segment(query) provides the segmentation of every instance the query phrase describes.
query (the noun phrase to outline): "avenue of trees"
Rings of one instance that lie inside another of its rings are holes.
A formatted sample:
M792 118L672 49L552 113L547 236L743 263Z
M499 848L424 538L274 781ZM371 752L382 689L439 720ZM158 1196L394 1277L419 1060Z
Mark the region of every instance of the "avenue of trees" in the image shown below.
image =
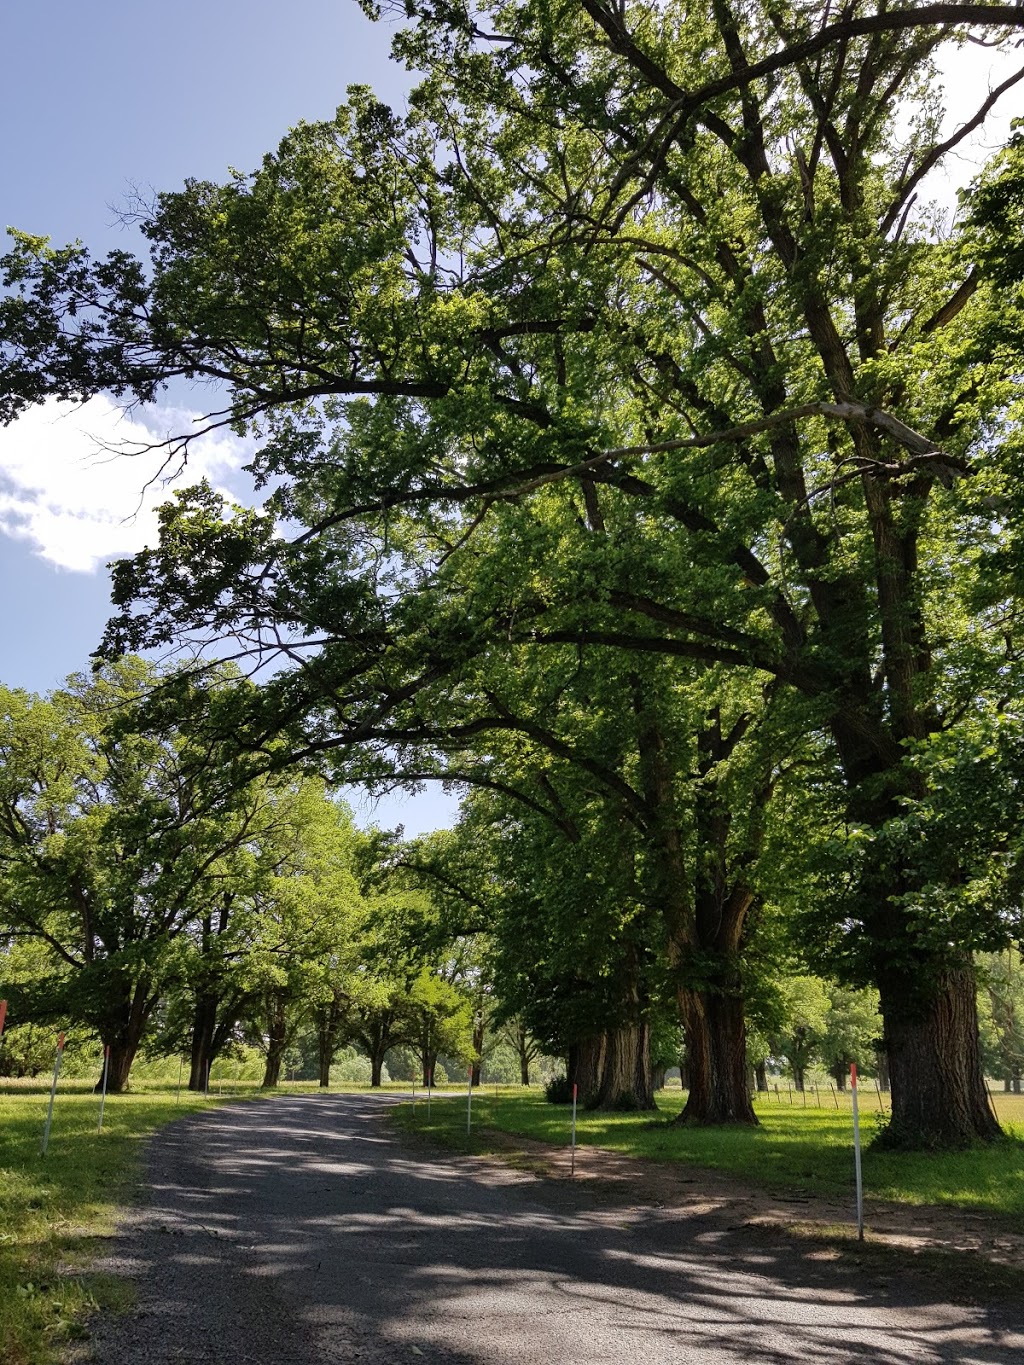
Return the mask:
M235 649L278 670L258 685L182 681L158 707L183 707L178 741L133 754L124 782L154 782L163 832L186 788L158 794L183 745L247 770L162 883L153 871L153 923L173 956L181 922L201 926L199 956L221 935L216 910L193 912L245 819L289 822L282 774L313 764L329 786L447 781L470 793L452 837L410 852L404 873L464 938L484 939L504 1010L561 1053L597 1101L648 1103L657 1037L683 1029L690 1085L684 1123L751 1122L748 1034L780 1036L779 979L825 978L834 990L877 992L896 1147L996 1138L979 1037L977 954L986 954L982 1022L996 1028L1012 995L993 966L1021 936L1020 321L1024 267L1024 139L1018 132L981 172L952 222L929 202L929 177L1024 79L1024 59L958 128L944 125L936 54L978 39L1013 52L1024 18L1015 6L713 3L551 0L470 5L405 0L394 48L416 79L405 114L357 87L332 121L297 126L254 172L161 194L140 212L149 261L17 233L2 266L0 420L49 397L151 401L172 381L214 382L220 395L205 424L249 435L263 507L243 510L200 485L163 510L159 545L114 568L115 615L101 647L107 661L166 644ZM308 854L286 840L278 852L245 852L246 905L264 896L286 944L322 911L278 885ZM312 975L277 961L265 1034L278 1037L273 991L331 991L327 957ZM369 878L362 891L379 980L402 975ZM156 988L123 968L123 1049ZM123 834L138 869L162 866L145 827ZM68 982L87 981L85 948L47 930L67 951ZM185 432L161 446L171 464L188 459Z

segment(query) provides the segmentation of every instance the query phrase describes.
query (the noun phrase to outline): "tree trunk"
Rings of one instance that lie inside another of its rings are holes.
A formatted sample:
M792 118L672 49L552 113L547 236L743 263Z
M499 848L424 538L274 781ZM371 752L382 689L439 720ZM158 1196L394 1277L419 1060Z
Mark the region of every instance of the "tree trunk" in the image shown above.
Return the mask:
M386 1016L379 1017L372 1025L363 1039L371 1062L371 1088L379 1088L382 1084L382 1073L387 1052L391 1044L391 1017L389 1012Z
M683 987L678 990L679 1008L685 1031L689 1088L687 1102L676 1122L689 1125L758 1124L748 1088L745 1023L743 1001L741 995L719 991L697 991Z
M663 1066L652 1069L652 1090L656 1092L665 1088L667 1068Z
M769 1090L766 1068L766 1062L763 1059L754 1066L755 1082L756 1088L759 1093L765 1093Z
M596 1094L600 1086L605 1047L605 1035L592 1035L579 1040L570 1048L567 1066L567 1078L569 1083L577 1085L579 1102L586 1105L592 1096Z
M926 999L919 998L912 1007L907 1001L903 976L882 982L881 1001L892 1090L892 1118L886 1131L875 1141L888 1148L964 1147L976 1140L992 1140L1002 1135L986 1090L979 1045L975 974L970 963L943 972Z
M380 1050L374 1049L370 1057L371 1065L371 1088L379 1088L382 1084L382 1073L385 1057L385 1049Z
M134 984L130 994L124 998L112 1028L101 1030L102 1043L110 1048L107 1070L107 1094L121 1094L127 1087L131 1067L140 1045L147 1024L158 998L155 994L149 995L148 982L144 979ZM101 1092L103 1087L102 1070L94 1088L95 1092Z
M328 1088L330 1081L330 1069L337 1051L342 1017L342 1004L339 994L335 993L331 1000L318 1010L318 1067L320 1088Z
M530 1082L530 1060L527 1047L524 1045L520 1045L519 1052L519 1059L521 1082L522 1086L529 1086Z
M831 1074L836 1084L837 1089L841 1091L845 1091L848 1070L842 1063L838 1063L833 1069Z
M485 1026L482 1010L476 1017L473 1030L472 1043L474 1058L471 1065L471 1087L477 1087L481 1084L482 1061L482 1052L484 1040Z
M123 1093L127 1088L130 1070L138 1047L127 1046L123 1043L114 1042L106 1045L110 1048L107 1064L107 1093L112 1094ZM95 1087L96 1092L102 1092L102 1071Z
M193 1091L202 1091L206 1085L209 1071L213 1058L212 1043L216 1025L217 999L215 995L197 995L194 1007L188 1090Z
M610 1030L606 1035L598 1090L587 1101L587 1108L645 1110L656 1109L653 1095L650 1053L650 1028L645 1020Z
M422 1071L422 1083L424 1087L431 1087L433 1084L433 1076L436 1065L438 1055L436 1050L424 1050L421 1055Z
M279 1083L282 1064L287 1041L285 1008L283 998L275 995L270 1002L270 1011L266 1066L261 1088L265 1089L276 1088Z

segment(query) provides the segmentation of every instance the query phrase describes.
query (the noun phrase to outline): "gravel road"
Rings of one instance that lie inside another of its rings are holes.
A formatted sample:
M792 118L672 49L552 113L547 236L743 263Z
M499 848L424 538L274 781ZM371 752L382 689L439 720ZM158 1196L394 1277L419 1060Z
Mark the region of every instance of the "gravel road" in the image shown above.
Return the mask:
M90 1345L95 1365L331 1365L335 1362L507 1365L679 1364L733 1365L737 1362L935 1362L978 1365L1024 1361L1024 1310L957 1307L926 1291L802 1249L784 1235L731 1226L712 1210L609 1206L593 1188L537 1179L490 1162L435 1155L408 1145L384 1120L387 1096L306 1096L222 1107L178 1121L149 1145L149 1202L132 1214L106 1267L137 1281L138 1309L98 1323Z

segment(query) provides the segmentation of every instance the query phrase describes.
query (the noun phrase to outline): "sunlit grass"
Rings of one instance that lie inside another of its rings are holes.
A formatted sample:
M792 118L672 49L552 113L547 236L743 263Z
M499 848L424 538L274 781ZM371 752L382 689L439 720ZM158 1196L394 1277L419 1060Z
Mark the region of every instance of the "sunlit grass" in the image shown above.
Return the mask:
M596 1146L641 1158L684 1163L734 1175L777 1193L850 1197L854 1185L850 1097L823 1095L821 1105L790 1103L786 1095L757 1098L758 1128L681 1128L669 1122L680 1112L684 1096L678 1091L658 1094L659 1115L627 1113L577 1113L577 1146ZM994 1095L997 1112L1011 1136L1006 1141L961 1152L917 1154L864 1150L864 1191L873 1198L914 1205L948 1205L1020 1217L1024 1210L1024 1096ZM539 1093L506 1092L497 1097L482 1092L473 1100L474 1138L466 1140L464 1104L448 1102L433 1109L428 1123L424 1104L400 1106L395 1118L402 1126L464 1150L488 1150L487 1128L564 1146L570 1142L569 1108L547 1104ZM879 1109L877 1096L862 1093L862 1138L867 1144L887 1115Z

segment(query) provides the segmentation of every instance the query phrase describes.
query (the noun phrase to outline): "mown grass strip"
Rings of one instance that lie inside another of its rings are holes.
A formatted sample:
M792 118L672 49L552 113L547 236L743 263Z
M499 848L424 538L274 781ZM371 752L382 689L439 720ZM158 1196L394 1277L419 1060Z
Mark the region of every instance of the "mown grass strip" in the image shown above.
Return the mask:
M670 1123L683 1106L681 1093L664 1092L658 1096L659 1114L579 1112L576 1141L580 1147L597 1146L639 1158L685 1163L734 1175L768 1190L812 1196L852 1196L853 1186L852 1131L849 1110L784 1104L761 1098L757 1104L760 1128L681 1128ZM1012 1135L1003 1142L951 1153L886 1153L868 1148L864 1155L865 1193L870 1198L914 1205L953 1206L1019 1218L1024 1212L1024 1146L1020 1097L996 1097L997 1110ZM465 1105L450 1101L434 1106L428 1123L424 1104L399 1106L394 1112L396 1123L457 1150L493 1151L486 1129L568 1146L570 1125L568 1108L548 1104L539 1094L507 1094L474 1097L474 1137L465 1138ZM865 1138L870 1138L882 1117L869 1111L865 1118Z

